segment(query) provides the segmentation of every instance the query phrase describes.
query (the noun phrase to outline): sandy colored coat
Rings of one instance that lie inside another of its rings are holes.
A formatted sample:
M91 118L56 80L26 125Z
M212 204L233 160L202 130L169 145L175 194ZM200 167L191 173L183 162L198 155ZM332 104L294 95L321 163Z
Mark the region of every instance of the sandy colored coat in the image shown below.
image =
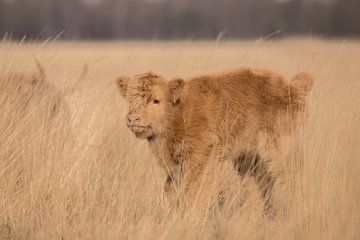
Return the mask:
M299 74L290 82L286 81L283 77L273 72L264 70L242 68L230 72L206 75L185 80L179 79L168 81L159 75L151 73L137 75L133 78L124 77L118 78L117 83L121 94L127 98L130 104L129 113L137 113L141 118L146 130L142 131L137 127L131 127L137 137L148 139L149 145L168 175L165 185L165 190L170 199L177 198L180 187L187 192L203 172L210 160L216 159L217 161L232 160L240 175L244 175L250 171L259 184L260 189L265 198L275 181L268 167L268 163L277 159L266 159L266 149L279 149L278 136L291 132L294 128L305 105L305 97L313 84L312 78L307 74L303 73ZM157 98L161 99L163 106L151 104Z

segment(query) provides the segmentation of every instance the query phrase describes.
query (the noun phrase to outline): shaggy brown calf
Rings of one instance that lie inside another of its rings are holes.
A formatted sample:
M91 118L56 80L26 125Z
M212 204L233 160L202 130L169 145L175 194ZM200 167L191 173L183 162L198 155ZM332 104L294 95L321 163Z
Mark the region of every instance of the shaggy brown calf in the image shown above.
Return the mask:
M270 155L265 152L271 149L279 149L279 136L287 133L294 129L305 104L305 97L313 84L313 80L308 74L302 73L297 75L291 82L287 82L283 77L270 71L244 68L234 71L197 77L188 80L178 79L168 81L163 77L152 72L136 75L132 78L123 76L115 80L121 95L127 99L129 104L129 112L126 119L127 125L138 138L147 139L149 145L168 175L165 185L165 191L171 201L177 198L180 184L186 193L203 172L210 159L225 160L232 160L240 175L248 173L254 177L258 184L263 196L267 199L274 182L274 178L268 164L278 159L270 159Z

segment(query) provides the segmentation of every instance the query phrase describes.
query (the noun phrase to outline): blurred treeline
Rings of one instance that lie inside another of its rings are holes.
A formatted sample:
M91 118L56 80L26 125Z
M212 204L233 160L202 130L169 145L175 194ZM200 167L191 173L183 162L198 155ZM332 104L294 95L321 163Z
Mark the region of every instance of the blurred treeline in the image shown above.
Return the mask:
M343 36L360 36L360 0L228 0L0 0L0 37L9 36L16 39L22 39L25 35L27 39L44 39L61 35L61 38L72 39L188 39L206 39L221 36L228 38L245 38L266 36L277 31L282 31L278 36L299 35L332 37Z

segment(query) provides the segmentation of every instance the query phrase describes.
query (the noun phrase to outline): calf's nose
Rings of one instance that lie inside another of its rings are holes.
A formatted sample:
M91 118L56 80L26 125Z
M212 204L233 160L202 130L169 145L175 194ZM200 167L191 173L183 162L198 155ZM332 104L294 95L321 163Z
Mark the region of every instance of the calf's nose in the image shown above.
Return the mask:
M127 125L130 126L135 126L139 124L141 120L141 118L139 114L129 114L127 120Z

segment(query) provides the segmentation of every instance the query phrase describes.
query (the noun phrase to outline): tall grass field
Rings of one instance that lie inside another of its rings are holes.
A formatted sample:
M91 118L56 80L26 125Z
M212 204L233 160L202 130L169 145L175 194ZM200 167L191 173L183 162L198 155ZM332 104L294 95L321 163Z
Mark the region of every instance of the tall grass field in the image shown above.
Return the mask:
M349 41L295 38L274 41L172 42L65 42L23 43L7 41L0 42L0 240L71 239L101 240L122 239L284 239L360 239L360 41ZM308 99L306 117L284 172L286 176L276 196L282 210L272 219L263 214L263 203L252 178L239 179L230 162L212 166L215 173L212 186L213 196L220 191L228 193L222 208L217 206L211 193L207 200L213 207L200 216L191 207L172 212L163 193L165 174L149 151L146 141L137 139L126 126L127 103L120 97L115 86L115 77L150 71L169 77L188 77L236 68L244 66L269 69L280 73L290 80L297 72L306 71L314 77L315 84Z

